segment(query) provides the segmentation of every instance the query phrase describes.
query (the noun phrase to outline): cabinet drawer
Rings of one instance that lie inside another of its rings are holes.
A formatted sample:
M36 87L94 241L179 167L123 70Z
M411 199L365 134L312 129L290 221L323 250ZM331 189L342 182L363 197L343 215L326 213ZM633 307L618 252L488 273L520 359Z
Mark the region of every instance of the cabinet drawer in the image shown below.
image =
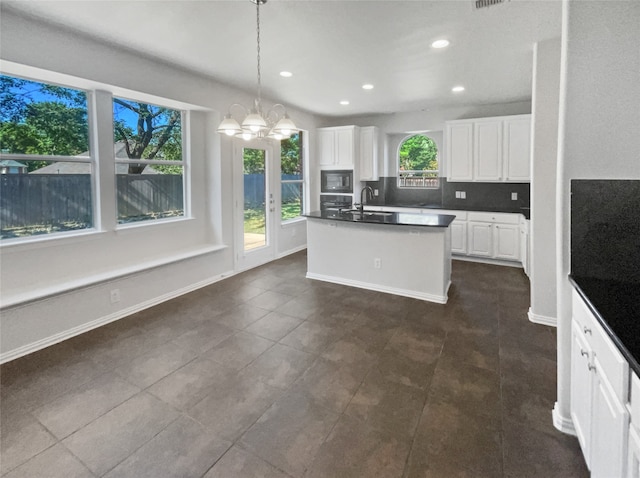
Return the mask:
M624 403L627 402L629 390L629 370L628 363L589 309L584 301L574 289L572 299L573 317L579 325L587 342L593 351L594 356L597 358L603 370L597 370L596 373L606 375L616 396Z
M502 213L484 212L468 212L468 220L472 221L483 222L499 223L506 224L519 224L519 214Z
M640 431L640 379L635 373L631 373L631 389L630 393L631 411L631 416L632 422L639 433Z

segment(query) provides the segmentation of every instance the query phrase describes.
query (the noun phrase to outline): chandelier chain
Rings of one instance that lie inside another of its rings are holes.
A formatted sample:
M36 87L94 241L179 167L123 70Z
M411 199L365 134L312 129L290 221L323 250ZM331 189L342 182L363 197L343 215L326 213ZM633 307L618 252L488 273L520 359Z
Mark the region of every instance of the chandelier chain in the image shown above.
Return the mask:
M260 1L256 1L257 16L256 14L257 22L257 80L258 106L261 110L261 75L260 52L260 11L259 13L260 7Z

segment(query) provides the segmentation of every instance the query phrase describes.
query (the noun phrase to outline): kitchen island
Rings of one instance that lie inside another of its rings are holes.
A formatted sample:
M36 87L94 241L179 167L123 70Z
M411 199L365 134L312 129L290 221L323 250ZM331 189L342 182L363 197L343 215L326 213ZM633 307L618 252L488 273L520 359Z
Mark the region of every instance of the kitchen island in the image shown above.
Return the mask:
M451 274L451 252L450 225L456 216L440 214L419 214L395 212L347 211L317 211L305 215L307 219L307 232L308 278L404 296L439 303L446 304Z

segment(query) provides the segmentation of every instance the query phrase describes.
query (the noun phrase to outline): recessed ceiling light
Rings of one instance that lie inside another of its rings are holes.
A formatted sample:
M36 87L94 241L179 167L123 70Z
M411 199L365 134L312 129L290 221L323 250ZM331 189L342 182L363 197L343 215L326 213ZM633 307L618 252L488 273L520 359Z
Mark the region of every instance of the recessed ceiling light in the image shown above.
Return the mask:
M452 88L452 92L456 92L455 93L461 92L465 90L464 86L456 86Z
M341 102L340 100L340 105L348 105L351 103L347 100L342 100Z
M432 47L438 49L447 47L450 43L448 40L444 39L434 41L431 45Z
M363 84L362 87L363 89L368 90L372 90L374 87L374 85L370 84Z
M280 76L287 78L291 77L294 75L290 72L288 71L281 71L280 74Z

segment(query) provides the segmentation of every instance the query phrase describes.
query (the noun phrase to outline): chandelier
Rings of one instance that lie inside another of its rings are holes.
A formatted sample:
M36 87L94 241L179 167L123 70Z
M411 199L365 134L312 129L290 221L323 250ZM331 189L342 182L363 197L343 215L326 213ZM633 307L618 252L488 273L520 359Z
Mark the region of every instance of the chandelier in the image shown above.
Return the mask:
M253 108L249 109L238 103L232 104L217 130L218 133L239 137L248 140L256 138L270 138L278 140L289 138L294 133L299 130L287 114L286 109L282 104L276 104L263 115L261 96L260 42L260 6L266 4L267 0L249 0L256 5L257 41L257 97L254 101ZM240 124L232 115L232 109L235 107L243 110L244 118Z

